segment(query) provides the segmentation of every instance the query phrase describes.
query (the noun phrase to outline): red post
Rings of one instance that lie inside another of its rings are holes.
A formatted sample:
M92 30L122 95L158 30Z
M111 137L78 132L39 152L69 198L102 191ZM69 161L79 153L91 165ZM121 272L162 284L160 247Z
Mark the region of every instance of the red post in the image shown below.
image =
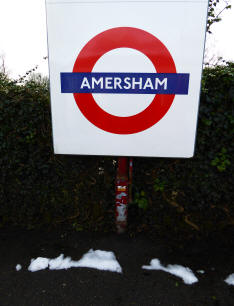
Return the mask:
M115 202L116 214L116 223L117 233L123 233L126 231L127 225L127 213L128 197L129 171L129 167L128 158L124 157L120 157L118 160L118 165L116 181L116 198Z
M128 192L129 194L128 198L129 200L129 204L132 203L133 199L132 198L132 188L133 172L133 158L129 158L129 185Z

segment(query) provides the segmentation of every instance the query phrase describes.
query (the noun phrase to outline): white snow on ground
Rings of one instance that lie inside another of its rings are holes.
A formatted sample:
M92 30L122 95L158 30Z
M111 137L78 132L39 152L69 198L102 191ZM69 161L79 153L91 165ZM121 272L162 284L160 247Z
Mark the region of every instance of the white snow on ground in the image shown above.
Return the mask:
M33 259L32 258L31 263L28 268L29 271L33 272L45 269L47 268L49 263L49 259L48 258L40 257L36 258L38 259Z
M230 285L234 285L234 273L230 275L225 279L225 282Z
M66 257L65 259L63 254L61 254L61 255L54 259L51 259L49 262L49 269L51 270L55 270L68 269L76 266L76 261L72 261L71 258L72 257Z
M198 280L197 277L193 274L192 270L186 267L185 267L178 265L169 265L166 267L162 266L159 260L157 259L152 259L149 266L142 266L143 269L154 270L161 270L182 278L185 284L192 284L199 281Z
M50 270L54 270L67 269L74 267L78 268L79 267L84 267L97 269L102 270L106 270L114 272L122 273L122 269L117 260L113 252L104 251L98 250L95 251L91 248L88 253L84 254L82 258L78 261L73 261L70 257L66 257L62 254L56 258L52 259L45 258L39 257L36 259L31 260L31 264L28 268L29 271L34 272L40 270L45 269L49 267Z
M94 251L91 248L88 253L85 254L77 264L78 267L85 267L94 268L102 270L107 270L115 272L122 273L122 269L118 262L117 261L115 256L113 252L110 252L98 250Z
M19 264L17 264L16 267L16 271L20 271L22 268L23 267Z

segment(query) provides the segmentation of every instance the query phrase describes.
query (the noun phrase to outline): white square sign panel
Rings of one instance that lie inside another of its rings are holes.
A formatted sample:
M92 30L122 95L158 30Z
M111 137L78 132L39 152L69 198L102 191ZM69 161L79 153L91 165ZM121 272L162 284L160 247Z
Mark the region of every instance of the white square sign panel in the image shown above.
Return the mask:
M194 152L205 37L208 0L166 1L112 1L46 0L47 16L49 59L52 117L54 150L56 154L104 155L124 156L175 157L192 157Z

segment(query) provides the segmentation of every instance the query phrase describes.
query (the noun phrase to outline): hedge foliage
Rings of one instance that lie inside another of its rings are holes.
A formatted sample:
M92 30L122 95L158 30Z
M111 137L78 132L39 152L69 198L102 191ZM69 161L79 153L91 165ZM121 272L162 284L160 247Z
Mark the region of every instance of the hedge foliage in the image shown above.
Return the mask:
M48 87L46 83L33 80L20 83L10 79L5 74L0 74L0 164L1 168L0 185L0 226L13 225L29 228L67 224L78 230L97 230L108 231L114 229L114 189L116 165L116 158L108 157L54 155L52 146L51 123ZM233 182L232 174L233 170L232 156L233 152L233 128L234 118L233 111L234 89L234 63L227 63L227 65L204 69L195 157L190 159L134 158L134 171L133 202L129 207L129 215L130 229L141 231L148 229L161 230L207 232L218 228L222 228L234 223Z

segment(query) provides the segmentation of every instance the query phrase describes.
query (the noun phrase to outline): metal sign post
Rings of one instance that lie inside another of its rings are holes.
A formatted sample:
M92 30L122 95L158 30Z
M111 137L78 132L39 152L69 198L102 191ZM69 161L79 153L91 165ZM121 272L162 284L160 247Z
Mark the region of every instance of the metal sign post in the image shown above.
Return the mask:
M119 157L118 160L117 174L116 181L116 197L115 201L116 217L116 225L117 233L123 233L126 231L127 223L127 215L129 196L129 169L128 158L124 157Z

